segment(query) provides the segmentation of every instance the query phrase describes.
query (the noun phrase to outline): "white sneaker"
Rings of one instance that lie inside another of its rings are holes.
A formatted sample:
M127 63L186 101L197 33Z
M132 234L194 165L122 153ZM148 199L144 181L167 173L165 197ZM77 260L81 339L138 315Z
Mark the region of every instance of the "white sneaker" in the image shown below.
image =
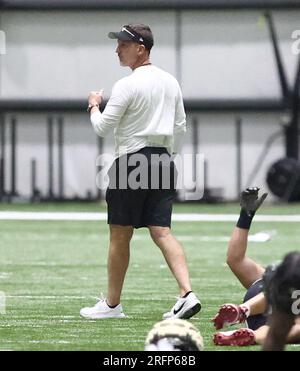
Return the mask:
M190 292L187 297L183 298L181 296L173 307L170 312L163 314L163 319L178 318L184 319L188 319L200 311L201 307L201 304L199 300L193 292Z
M112 308L108 306L105 298L99 301L94 307L86 307L81 309L80 311L80 315L85 318L93 319L110 318L124 318L125 316L121 304L117 305L116 307Z

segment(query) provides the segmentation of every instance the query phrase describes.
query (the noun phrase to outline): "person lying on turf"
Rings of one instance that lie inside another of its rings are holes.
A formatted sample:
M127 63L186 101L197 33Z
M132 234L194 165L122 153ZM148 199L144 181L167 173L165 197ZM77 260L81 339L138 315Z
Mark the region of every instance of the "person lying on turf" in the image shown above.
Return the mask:
M258 198L259 188L247 188L241 195L241 207L240 216L229 243L227 254L227 263L232 271L247 291L242 304L239 305L230 303L222 305L216 315L212 320L216 329L219 330L226 326L238 323L245 323L245 327L233 331L221 332L214 334L213 340L216 345L221 345L244 346L258 344L262 344L266 338L269 328L267 324L267 302L263 292L263 276L266 270L262 266L246 255L249 232L252 220L256 212L267 197L266 193ZM294 325L287 338L287 342L296 342L300 337L300 321Z

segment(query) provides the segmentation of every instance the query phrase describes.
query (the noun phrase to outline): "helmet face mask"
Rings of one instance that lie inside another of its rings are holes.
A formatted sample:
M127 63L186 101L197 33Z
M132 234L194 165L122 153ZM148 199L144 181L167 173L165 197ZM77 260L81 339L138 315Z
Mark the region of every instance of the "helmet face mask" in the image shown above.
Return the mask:
M188 336L184 337L180 337L167 336L160 338L161 337L154 338L149 345L146 345L145 350L162 351L199 351L198 347L197 346L191 338L191 337Z
M179 319L169 319L156 323L150 331L146 339L145 348L146 351L201 351L204 347L203 343L203 339L198 329L194 325L189 322L185 320Z

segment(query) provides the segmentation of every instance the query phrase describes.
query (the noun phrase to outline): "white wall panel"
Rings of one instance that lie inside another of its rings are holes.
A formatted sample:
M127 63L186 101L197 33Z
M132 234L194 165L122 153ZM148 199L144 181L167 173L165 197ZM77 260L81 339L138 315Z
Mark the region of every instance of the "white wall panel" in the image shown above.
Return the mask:
M231 99L254 98L279 98L281 93L274 56L267 25L261 12L183 12L183 22L182 78L182 84L185 97L194 98L224 98ZM275 26L279 36L279 44L282 51L287 73L290 77L294 75L297 56L293 55L291 51L292 40L291 35L293 31L299 27L300 12L276 13L274 18Z
M107 98L115 81L131 72L128 68L120 68L115 51L116 42L107 38L107 32L120 29L121 25L131 22L148 23L154 31L155 44L152 54L152 62L175 75L177 63L175 46L176 12L19 12L3 12L0 16L0 28L5 31L7 43L7 55L0 55L0 98L45 98L49 99L86 98L90 90L104 88ZM259 11L239 12L214 12L186 11L182 14L182 87L185 98L214 99L279 98L281 93L268 29ZM199 152L203 153L208 163L208 187L223 188L226 200L237 197L236 178L235 113L201 113L196 115L199 119ZM98 170L94 162L98 154L97 139L85 114L80 115L67 113L65 117L64 177L65 195L71 197L78 195L84 197L89 189L96 194L95 178ZM17 190L24 196L30 196L30 162L33 157L37 159L37 185L45 195L48 191L48 167L46 114L18 114L17 180ZM280 128L280 114L243 114L242 135L242 186L247 186L246 182L268 138ZM291 33L299 28L300 11L275 11L274 21L279 37L284 64L290 83L293 79L298 56L293 55ZM276 139L255 178L255 184L266 187L265 180L266 172L272 163L285 155L283 139ZM103 151L110 154L115 152L112 132L103 142ZM190 126L183 147L183 153L192 153L192 131ZM10 161L9 130L7 128L6 167L9 171ZM58 169L54 170L54 191L58 192ZM10 188L10 176L5 179L6 190ZM55 143L55 165L57 162L57 147ZM193 115L189 115L188 122L192 121Z
M116 80L130 73L130 69L119 66L118 58L115 52L116 41L108 39L107 35L109 31L119 30L123 24L142 21L151 25L155 39L155 46L153 50L153 62L170 72L175 74L175 57L174 46L175 40L173 12L156 13L152 12L52 12L11 12L1 15L2 22L1 26L7 35L7 54L2 57L2 67L1 95L6 98L85 98L90 90L104 88L107 96L109 96L112 86Z

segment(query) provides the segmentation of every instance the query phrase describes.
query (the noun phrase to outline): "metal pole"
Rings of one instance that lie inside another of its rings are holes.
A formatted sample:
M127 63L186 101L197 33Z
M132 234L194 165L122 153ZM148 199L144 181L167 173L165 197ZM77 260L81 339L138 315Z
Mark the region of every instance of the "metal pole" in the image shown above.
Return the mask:
M298 160L299 156L299 141L298 136L299 128L298 130L299 112L299 96L300 74L300 59L299 59L297 72L293 92L289 88L286 75L283 66L283 64L278 45L278 38L276 34L274 25L272 17L270 13L266 13L265 16L269 26L271 37L278 69L280 83L284 102L287 109L291 111L291 119L288 125L285 129L285 135L286 157L293 158Z
M17 122L15 117L12 117L11 120L11 192L10 196L12 197L17 195L16 188L16 158L17 158L16 154L17 150L16 146L17 136L16 132Z
M59 198L63 200L64 194L64 161L63 154L64 134L64 122L62 117L59 117L58 120L58 171L59 191Z
M236 185L237 199L239 199L242 186L242 120L239 116L235 121L236 143L236 172L237 176L236 177Z
M300 79L300 58L299 56L298 64L294 86L293 90L292 103L292 107L291 120L289 125L286 129L286 153L287 157L293 158L297 160L299 159L299 101Z
M181 86L182 78L182 24L181 11L177 9L176 13L175 24L175 51L176 55L175 59L176 63L175 69L176 67L176 76L179 83Z
M5 192L5 122L4 115L2 114L0 114L0 129L1 137L0 142L1 146L0 163L0 198L2 198L4 196Z
M192 168L193 174L193 179L196 180L197 178L197 173L196 175L197 169L196 156L198 152L199 139L198 134L198 120L194 115L192 123L192 138L193 156L193 164Z
M47 130L48 140L48 195L49 199L53 199L53 150L53 119L52 117L48 117L47 122L47 126L48 132Z
M36 159L32 159L31 162L31 185L32 201L34 201L36 194L37 189L36 186Z
M288 102L290 92L289 89L286 75L284 69L282 60L278 44L278 37L276 33L271 13L267 12L266 11L265 15L269 28L272 43L276 60L279 77L283 98L285 100Z
M97 140L98 156L100 156L103 152L103 138L98 136L97 135ZM102 196L101 185L100 183L98 188L97 186L97 199L100 200L102 199Z

